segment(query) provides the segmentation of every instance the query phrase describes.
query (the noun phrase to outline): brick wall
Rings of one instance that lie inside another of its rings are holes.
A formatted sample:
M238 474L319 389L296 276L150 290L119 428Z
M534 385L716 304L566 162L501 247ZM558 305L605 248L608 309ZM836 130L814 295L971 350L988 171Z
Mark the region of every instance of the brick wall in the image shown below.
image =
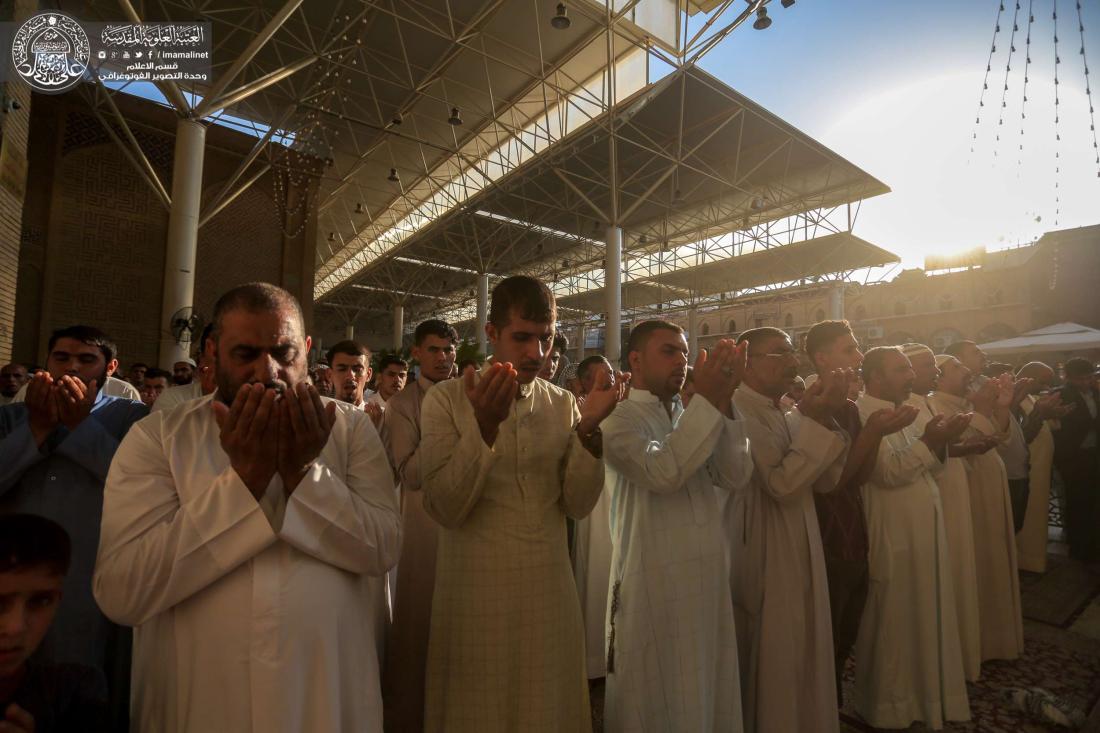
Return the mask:
M18 101L22 109L0 114L0 159L8 168L4 173L4 179L13 181L11 186L0 183L0 366L11 360L15 325L16 293L19 268L19 250L21 238L25 177L19 174L18 169L26 164L31 100L30 88L20 81L0 84L0 92L6 99ZM0 21L19 21L31 15L37 8L37 1L18 0L0 5Z
M117 339L123 366L135 361L155 363L162 325L160 312L168 212L83 103L74 94L36 98L26 202L22 226L24 268L20 266L16 315L16 359L42 363L47 339L51 330L78 322L96 324ZM300 254L303 242L285 237L270 177L264 176L200 229L196 265L194 309L209 319L217 296L233 285L258 279L283 284L288 246ZM142 148L166 187L170 190L175 121L172 111L122 95L116 98ZM218 126L208 129L203 188L207 199L217 192L255 140ZM312 290L312 270L294 274L294 290ZM20 236L0 240L19 242Z

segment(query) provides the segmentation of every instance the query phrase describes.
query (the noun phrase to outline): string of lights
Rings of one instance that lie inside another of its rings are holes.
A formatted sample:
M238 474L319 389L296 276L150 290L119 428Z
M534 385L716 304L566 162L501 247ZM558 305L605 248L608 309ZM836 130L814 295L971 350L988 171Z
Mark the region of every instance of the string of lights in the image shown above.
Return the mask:
M1024 126L1026 118L1026 106L1028 101L1027 88L1029 81L1031 58L1031 32L1035 19L1033 11L1033 0L1029 0L1028 15L1028 24L1025 45L1025 63L1022 98L1020 116L1020 137L1017 154L1017 167L1019 176L1019 170L1022 166L1022 152L1024 148Z
M1097 169L1097 177L1100 178L1100 147L1098 147L1093 102L1091 96L1091 86L1085 46L1085 37L1081 5L1080 0L1076 0L1076 6L1080 39L1080 48L1079 55L1081 56L1084 70L1086 95L1089 108L1090 128L1092 135L1092 141Z
M1000 2L995 21L995 25L989 55L987 61L987 65L981 92L979 98L979 103L975 119L975 127L972 133L972 141L970 152L974 153L974 145L973 141L977 141L977 131L981 123L981 114L984 107L984 99L985 93L988 89L988 84L989 76L991 72L993 55L996 53L996 44L997 36L1000 31L1000 22L1001 16L1005 9L1003 2Z
M1007 105L1007 95L1009 88L1008 82L1011 71L1011 66L1013 55L1016 50L1014 44L1015 36L1018 30L1018 17L1020 9L1020 2L1016 0L1013 18L1013 26L1011 31L1002 92L1001 104L998 113L998 127L995 138L994 157L998 157L998 150L1001 137L1000 131L1004 124L1004 116Z
M1060 91L1059 68L1060 64L1058 28L1057 0L1052 0L1053 10L1052 14L1054 30L1053 42L1054 50L1054 98L1055 114L1054 118L1055 136L1055 180L1054 184L1055 194L1055 227L1059 225L1060 207L1060 120Z

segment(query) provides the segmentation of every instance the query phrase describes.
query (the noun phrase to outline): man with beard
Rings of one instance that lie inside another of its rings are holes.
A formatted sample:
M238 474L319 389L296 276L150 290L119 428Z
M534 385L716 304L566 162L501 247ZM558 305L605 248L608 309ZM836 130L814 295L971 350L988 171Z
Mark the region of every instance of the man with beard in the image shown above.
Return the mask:
M629 396L603 424L607 468L605 482L610 493L612 554L607 633L606 730L613 732L647 730L716 733L742 730L737 641L720 501L747 485L752 469L743 421L735 420L732 396L744 373L746 348L723 338L712 352L701 351L693 368L697 392L688 409L683 409L678 394L685 380L689 353L683 329L668 321L645 321L631 331L626 350L631 371Z
M839 369L827 372L805 392L794 411L783 410L782 399L797 378L798 356L786 332L765 326L743 332L737 341L747 344L748 361L743 380L732 400L745 423L755 470L749 488L735 493L729 503L730 583L737 626L745 731L837 731L839 727L827 582L823 551L814 503L814 494L834 491L845 464L849 438L832 416L846 404L848 381L855 376L850 370Z
M197 365L194 359L187 358L174 363L172 369L174 384L178 386L187 385L192 383Z
M430 319L419 324L414 333L412 356L420 365L419 375L387 403L381 428L381 437L399 489L403 524L403 540L401 557L394 585L393 620L388 636L383 681L387 730L418 731L423 729L424 692L439 526L424 512L421 479L421 411L425 396L433 386L448 379L457 354L458 333L445 321Z
M862 491L870 545L869 560L870 590L855 649L856 682L854 700L855 710L875 728L907 728L916 720L936 730L946 721L968 720L970 716L940 494L934 475L942 470L947 448L969 424L969 414L946 419L937 414L919 434L911 425L882 439L874 468ZM865 353L862 369L866 391L857 402L864 424L877 410L901 408L910 395L915 377L909 361L897 347L877 347Z
M336 396L340 401L361 409L368 415L376 428L380 427L383 414L383 406L369 400L367 385L370 381L372 374L370 363L371 352L367 346L352 340L345 340L335 344L328 350L326 358L331 367Z
M157 412L169 409L179 404L211 394L216 389L216 378L212 358L209 353L207 346L213 327L212 323L205 326L199 339L200 349L200 355L198 363L198 377L187 384L169 386L152 405L151 412Z
M949 446L943 470L935 476L944 512L944 522L963 662L966 679L974 682L980 676L981 652L980 614L974 532L968 478L968 467L964 456L990 451L996 444L998 439L981 436L974 436ZM935 354L926 345L909 342L901 348L909 359L915 375L911 394L906 403L918 411L913 428L921 432L938 412L930 399L942 378ZM950 373L948 380L956 376Z
M979 608L981 659L1016 659L1023 651L1022 614L1011 501L1005 466L997 451L986 450L966 453L968 487L970 496ZM973 417L962 438L992 441L995 445L1008 438L1010 402L1015 394L1011 373L1004 379L988 379L977 390L971 389L975 375L956 358L945 354L937 359L942 375L930 401L934 410L948 418L971 411Z
M96 599L111 618L135 627L133 717L137 730L164 731L228 731L381 730L382 720L374 626L363 618L369 578L381 576L395 563L400 543L400 519L392 480L379 439L363 413L322 399L306 378L306 358L310 345L297 301L285 290L263 282L230 289L215 305L213 337L206 343L215 364L217 393L153 415L133 428L120 447L107 480L100 548L94 582Z
M78 325L56 331L49 338L46 370L35 375L27 385L26 401L0 407L0 513L24 512L44 516L60 524L72 538L72 564L63 586L65 601L38 655L46 663L80 663L101 670L110 682L113 709L124 722L129 678L128 633L112 624L98 608L92 595L92 581L103 503L104 482L119 444L132 426L149 412L142 403L103 394L99 387L106 381L109 364L117 365L115 345L108 335L93 327Z
M28 370L24 365L12 362L0 368L0 406L11 403L16 395L27 381L29 377Z
M129 368L126 379L131 385L140 391L143 385L145 375L149 368L147 365L141 362L134 362Z
M850 446L843 470L834 491L813 493L825 561L834 651L834 678L837 691L837 708L843 707L842 684L843 671L856 639L868 591L868 541L860 489L873 469L883 437L909 425L913 418L910 408L885 408L872 413L865 425L861 425L859 410L853 399L853 385L861 381L857 378L849 378L847 399L830 416L847 433ZM863 360L863 354L848 322L844 320L828 320L815 323L806 334L804 345L806 354L817 372L806 379L808 389L822 376L836 370L859 370Z
M444 381L427 392L422 411L421 469L425 511L441 524L429 646L424 725L427 733L511 733L515 731L589 731L592 719L584 666L583 626L567 549L566 517L580 518L592 511L603 485L599 426L621 398L621 388L604 383L579 410L573 397L537 376L552 342L557 313L554 297L544 283L523 275L503 279L493 290L486 332L493 346L493 362L478 373L469 368L459 379Z

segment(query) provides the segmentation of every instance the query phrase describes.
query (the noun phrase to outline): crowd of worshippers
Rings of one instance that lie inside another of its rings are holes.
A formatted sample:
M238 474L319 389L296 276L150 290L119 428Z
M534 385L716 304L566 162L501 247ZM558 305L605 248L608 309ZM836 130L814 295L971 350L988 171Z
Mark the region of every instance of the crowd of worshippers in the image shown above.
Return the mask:
M1061 478L1069 552L1087 563L1100 560L1097 375L1091 361L1070 358L1059 375L1047 364L991 364L976 344L962 341L938 355L921 343L872 348L864 352L846 321L817 322L804 337L803 352L815 374L799 378L800 355L785 331L758 327L692 355L681 327L656 319L633 326L621 366L597 354L570 365L552 293L536 279L511 276L493 289L486 330L493 358L456 364L457 330L434 318L416 326L410 362L391 355L374 362L364 344L341 340L310 368L311 344L295 297L268 283L243 284L220 297L197 359L177 361L170 372L134 363L122 379L115 344L98 328L77 325L52 333L44 368L8 364L0 374L0 579L0 728L9 731L285 731L590 732L590 685L605 680L604 730L681 733L839 731L838 711L845 703L874 728L940 727L970 718L967 682L979 679L984 661L1018 659L1024 649L1015 537L1030 513L1046 529L1045 505L1028 504L1029 491L1048 495L1053 471ZM842 678L854 654L854 685L844 701Z

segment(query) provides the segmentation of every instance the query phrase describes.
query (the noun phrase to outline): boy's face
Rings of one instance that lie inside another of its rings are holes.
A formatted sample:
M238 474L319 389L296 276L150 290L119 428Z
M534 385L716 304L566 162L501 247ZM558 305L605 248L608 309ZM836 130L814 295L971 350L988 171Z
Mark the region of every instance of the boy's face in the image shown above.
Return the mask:
M17 672L40 644L55 616L61 599L63 578L45 567L34 567L15 571L0 572L0 678Z

